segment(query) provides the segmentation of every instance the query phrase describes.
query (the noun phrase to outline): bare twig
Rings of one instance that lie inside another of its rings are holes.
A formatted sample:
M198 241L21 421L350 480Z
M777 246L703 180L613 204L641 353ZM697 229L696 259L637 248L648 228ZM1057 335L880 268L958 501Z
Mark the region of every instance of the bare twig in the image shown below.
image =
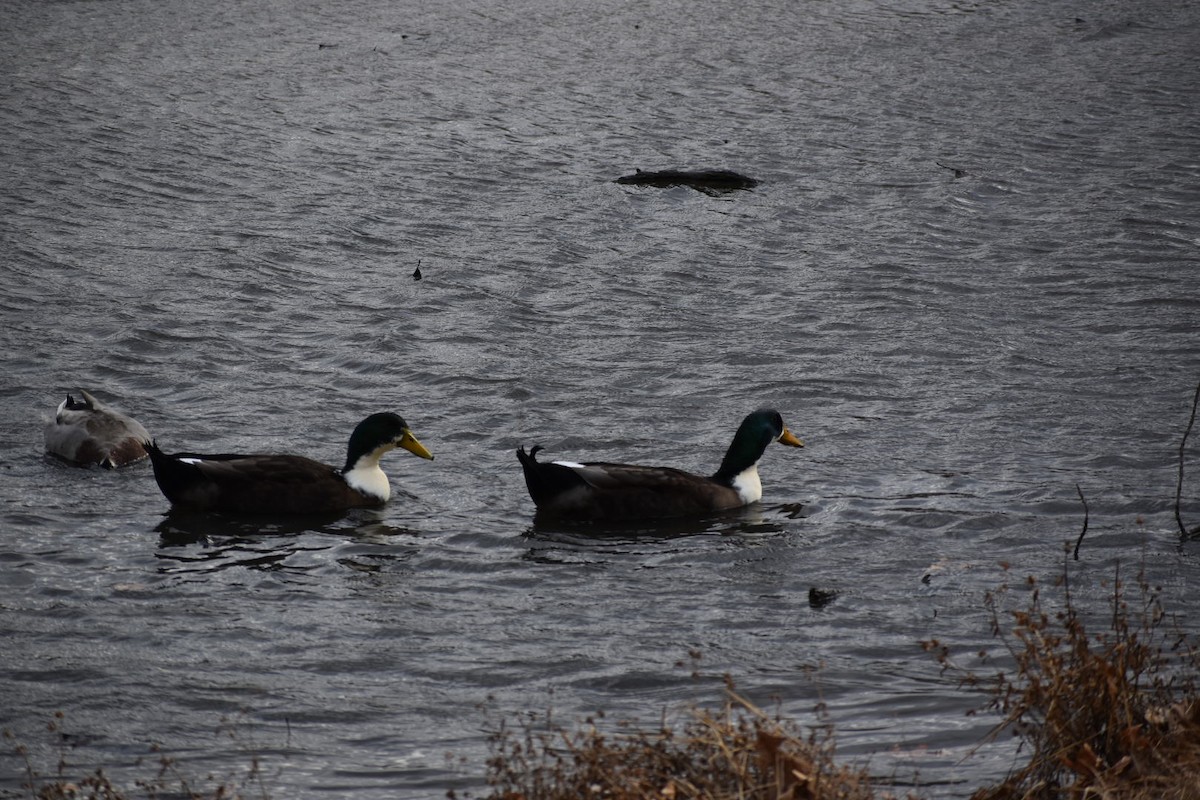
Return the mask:
M1084 519L1082 529L1075 544L1073 556L1075 561L1079 559L1079 549L1088 528L1088 521L1089 517L1088 506L1085 498L1079 485L1077 483L1076 489L1084 508Z
M1175 517L1182 536L1188 538L1200 532L1200 528L1189 534L1182 519L1181 510L1181 500L1183 481L1185 453L1185 446L1194 423L1197 411L1197 406L1200 401L1200 383L1198 383L1192 406L1191 413L1188 424L1180 443L1179 450L1177 488L1174 509Z

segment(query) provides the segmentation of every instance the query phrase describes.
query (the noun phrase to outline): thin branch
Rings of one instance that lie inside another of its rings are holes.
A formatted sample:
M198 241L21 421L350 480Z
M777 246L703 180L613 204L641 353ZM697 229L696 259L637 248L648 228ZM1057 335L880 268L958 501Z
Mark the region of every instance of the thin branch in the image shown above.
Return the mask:
M1086 500L1078 483L1076 489L1084 508L1084 519L1082 529L1075 544L1073 556L1075 560L1079 560L1079 550L1085 534L1086 534L1088 527L1089 514L1088 507Z
M1184 470L1185 446L1196 418L1197 406L1200 401L1200 383L1198 383L1192 406L1191 413L1187 427L1180 443L1179 450L1177 486L1174 509L1175 517L1182 536L1186 539L1200 531L1200 527L1190 535L1183 522L1181 514L1181 500Z

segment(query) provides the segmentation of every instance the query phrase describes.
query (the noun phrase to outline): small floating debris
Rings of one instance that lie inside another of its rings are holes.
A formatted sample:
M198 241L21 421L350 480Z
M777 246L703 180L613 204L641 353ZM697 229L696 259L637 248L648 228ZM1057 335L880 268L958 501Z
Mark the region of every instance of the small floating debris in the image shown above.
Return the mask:
M824 608L834 601L840 594L837 590L827 589L822 589L815 587L809 588L808 598L810 607L817 609Z
M759 185L760 181L731 170L677 170L643 171L639 169L633 174L620 177L615 180L618 184L659 187L663 188L681 185L702 191L722 191L747 190Z
M934 162L940 167L951 171L954 179L960 179L970 174L966 170L948 165L941 162Z
M801 519L804 517L803 513L804 507L804 503L787 503L778 505L779 510L787 519Z

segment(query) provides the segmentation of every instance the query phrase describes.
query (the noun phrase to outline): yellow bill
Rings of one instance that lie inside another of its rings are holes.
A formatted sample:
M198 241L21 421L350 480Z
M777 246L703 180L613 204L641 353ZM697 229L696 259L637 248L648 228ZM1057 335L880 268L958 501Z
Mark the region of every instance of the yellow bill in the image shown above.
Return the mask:
M405 428L399 441L398 446L424 459L433 460L434 458L433 454L425 447L412 435L411 431Z
M803 442L800 440L785 427L777 441L782 444L795 447L804 447Z

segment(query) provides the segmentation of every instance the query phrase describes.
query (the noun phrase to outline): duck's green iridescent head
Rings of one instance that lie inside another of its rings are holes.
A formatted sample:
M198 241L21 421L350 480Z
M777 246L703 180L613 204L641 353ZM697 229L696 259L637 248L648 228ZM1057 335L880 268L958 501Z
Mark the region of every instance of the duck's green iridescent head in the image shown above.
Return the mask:
M795 447L803 447L803 443L787 429L779 412L772 409L760 409L749 414L741 423L715 477L719 479L730 479L757 463L770 443L774 442Z
M350 471L362 457L375 453L379 454L398 447L406 450L422 458L431 460L435 457L414 437L406 423L399 415L389 412L381 412L370 415L358 424L350 438L347 450L347 459L344 471Z

